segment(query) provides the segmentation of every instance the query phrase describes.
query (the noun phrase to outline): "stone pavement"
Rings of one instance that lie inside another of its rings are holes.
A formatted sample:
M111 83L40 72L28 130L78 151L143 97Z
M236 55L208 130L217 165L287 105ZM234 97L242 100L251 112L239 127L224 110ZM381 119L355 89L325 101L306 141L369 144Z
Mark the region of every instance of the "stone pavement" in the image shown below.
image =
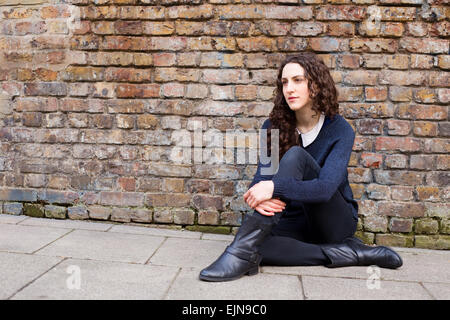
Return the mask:
M394 270L365 267L352 267L333 269L322 267L261 267L258 275L244 277L232 282L211 283L198 280L198 272L217 258L232 240L232 236L228 236L142 226L71 220L59 220L0 214L0 299L65 299L141 299L164 300L276 300L333 299L380 299L398 300L402 299L445 300L450 298L450 251L444 251L404 248L395 248L403 258L404 264L400 269Z

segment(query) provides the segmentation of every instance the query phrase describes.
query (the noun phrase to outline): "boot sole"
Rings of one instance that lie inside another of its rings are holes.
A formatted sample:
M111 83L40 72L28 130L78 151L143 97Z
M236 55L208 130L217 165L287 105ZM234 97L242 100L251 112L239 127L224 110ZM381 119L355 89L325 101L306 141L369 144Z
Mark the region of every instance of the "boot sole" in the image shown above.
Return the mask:
M245 273L234 277L225 278L221 278L211 277L199 275L199 279L204 281L215 282L221 282L237 280L245 275L252 276L258 274L258 267L251 269Z

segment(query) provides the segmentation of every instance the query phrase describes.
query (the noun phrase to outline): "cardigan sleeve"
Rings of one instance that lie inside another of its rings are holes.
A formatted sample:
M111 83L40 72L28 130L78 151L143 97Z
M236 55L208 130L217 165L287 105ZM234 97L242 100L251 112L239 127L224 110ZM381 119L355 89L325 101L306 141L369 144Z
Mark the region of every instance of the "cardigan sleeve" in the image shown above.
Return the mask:
M262 175L261 173L261 169L264 168L269 168L271 164L271 162L264 164L262 164L260 160L259 158L258 163L257 170L251 183L248 188L249 189L256 184L261 181L267 181L272 179L274 175ZM268 118L263 124L261 128L262 129L268 129L270 125L270 121Z
M320 171L318 178L310 180L301 180L291 177L278 177L275 175L272 180L274 183L274 188L273 197L276 197L308 203L326 202L330 200L333 195L341 184L347 178L347 167L350 159L355 137L355 132L351 129L348 133L336 141L332 147Z

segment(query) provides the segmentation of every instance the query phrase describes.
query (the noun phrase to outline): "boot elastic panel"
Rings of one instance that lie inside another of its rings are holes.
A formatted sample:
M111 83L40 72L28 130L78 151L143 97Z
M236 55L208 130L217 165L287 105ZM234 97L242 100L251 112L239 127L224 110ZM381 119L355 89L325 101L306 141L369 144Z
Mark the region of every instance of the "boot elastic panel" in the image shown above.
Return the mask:
M343 267L348 266L355 266L359 264L358 257L355 251L346 244L340 244L336 245L323 245L322 250L327 257L331 263L325 266L331 268Z

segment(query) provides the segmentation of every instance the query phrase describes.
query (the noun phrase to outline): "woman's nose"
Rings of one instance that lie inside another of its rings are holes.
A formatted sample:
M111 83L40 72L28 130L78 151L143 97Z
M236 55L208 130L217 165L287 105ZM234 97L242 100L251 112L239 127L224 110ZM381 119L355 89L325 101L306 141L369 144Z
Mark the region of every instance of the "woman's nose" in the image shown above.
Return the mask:
M294 87L292 83L293 82L288 82L286 87L286 91L288 92L292 92L294 88Z

